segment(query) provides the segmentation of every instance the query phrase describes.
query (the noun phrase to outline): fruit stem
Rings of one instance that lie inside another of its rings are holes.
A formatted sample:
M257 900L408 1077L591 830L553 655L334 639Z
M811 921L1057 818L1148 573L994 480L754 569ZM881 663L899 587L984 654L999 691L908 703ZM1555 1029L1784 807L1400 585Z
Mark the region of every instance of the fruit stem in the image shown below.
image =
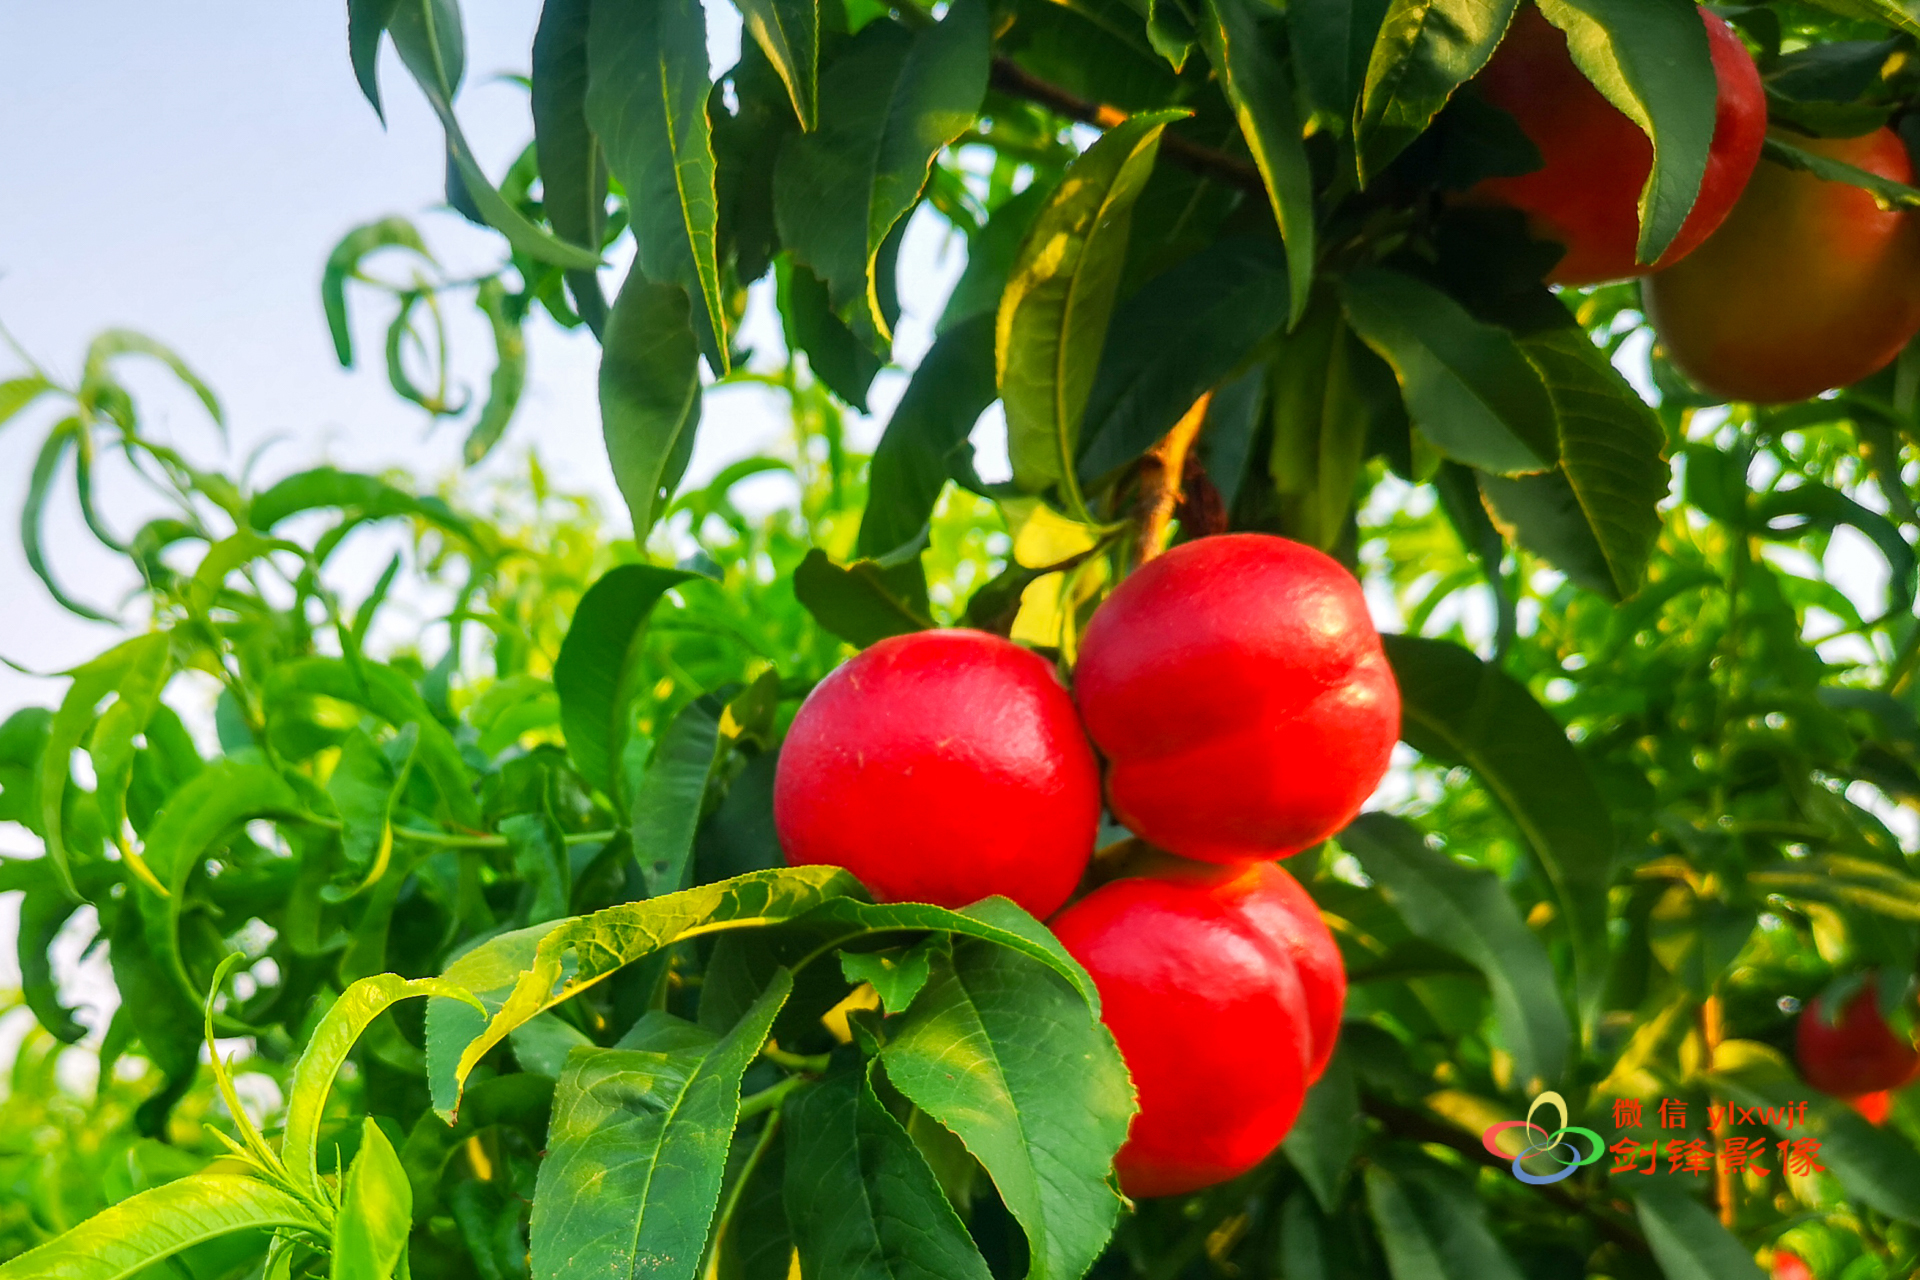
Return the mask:
M1182 495L1188 455L1206 417L1211 398L1210 391L1201 395L1169 432L1142 457L1140 471L1140 497L1137 504L1139 526L1135 541L1133 558L1135 565L1143 564L1164 551L1169 526Z

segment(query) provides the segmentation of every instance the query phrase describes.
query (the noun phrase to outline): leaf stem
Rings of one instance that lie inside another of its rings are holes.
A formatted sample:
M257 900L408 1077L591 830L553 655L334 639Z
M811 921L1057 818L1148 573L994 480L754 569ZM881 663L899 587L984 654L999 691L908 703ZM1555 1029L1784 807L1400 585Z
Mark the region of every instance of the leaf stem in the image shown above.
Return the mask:
M771 1040L761 1050L761 1056L777 1065L790 1070L818 1074L828 1069L831 1055L802 1055L779 1049ZM749 1102L765 1097L784 1087L776 1085L754 1096Z
M789 1094L811 1082L806 1076L794 1075L786 1078L779 1083L743 1099L740 1105L739 1120L743 1121L770 1109L777 1109ZM820 1055L821 1062L824 1066L827 1055ZM796 1055L782 1055L790 1058ZM777 1117L771 1123L777 1123Z

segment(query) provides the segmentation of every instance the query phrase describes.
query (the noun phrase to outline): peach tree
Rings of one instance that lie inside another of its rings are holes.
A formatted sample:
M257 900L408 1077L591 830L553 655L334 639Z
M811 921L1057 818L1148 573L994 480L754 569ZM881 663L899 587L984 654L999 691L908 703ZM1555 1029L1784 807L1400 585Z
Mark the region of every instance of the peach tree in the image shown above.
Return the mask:
M121 377L127 360L161 360L225 427L219 400L169 348L120 330L98 338L70 377L28 361L0 386L0 417L45 426L19 523L24 556L64 608L125 624L126 639L71 671L58 707L17 709L0 727L0 808L43 852L0 862L0 891L19 895L20 997L32 1020L0 1118L0 1280L153 1276L882 1278L1279 1277L1902 1277L1920 1267L1920 1090L1843 1100L1809 1086L1793 1053L1802 1004L1858 1002L1910 1043L1920 939L1920 624L1915 623L1920 311L1887 310L1873 361L1790 404L1705 391L1649 324L1639 281L1552 284L1564 232L1497 186L1550 170L1560 146L1485 78L1508 30L1545 19L1592 100L1629 123L1628 272L1660 264L1708 193L1786 174L1897 248L1920 190L1841 157L1844 139L1911 136L1920 15L1895 0L1714 6L1679 0L958 0L738 0L740 60L712 77L706 12L690 0L547 0L530 53L531 143L497 184L475 160L456 113L466 62L457 0L350 0L350 68L376 111L388 46L446 127L448 205L500 236L497 271L452 279L404 217L367 223L334 248L320 288L340 362L356 362L348 308L384 298L395 393L465 428L468 464L508 437L526 376L528 325L584 326L601 342L600 428L633 532L617 539L534 470L504 493L319 467L260 482L160 436ZM852 647L942 624L1007 634L1071 671L1084 624L1111 586L1169 542L1230 530L1273 532L1332 553L1368 585L1403 701L1402 761L1370 813L1292 864L1340 941L1351 987L1337 1053L1281 1148L1247 1175L1187 1196L1127 1202L1110 1176L1135 1103L1092 984L1041 921L994 897L960 910L875 900L843 871L785 866L771 823L772 772L797 703ZM936 323L868 457L848 442L898 353L906 228L918 219L966 251L950 296L909 300ZM791 404L794 448L683 484L712 387L767 384ZM61 577L44 514L58 500L139 574L137 600L110 610ZM1607 1150L1553 1179L1483 1134L1551 1094ZM51 950L76 928L106 950L120 1003L97 1037L66 1006ZM497 362L483 395L454 390L439 315L458 303L485 315ZM1747 168L1726 186L1717 47L1753 62ZM131 529L94 493L106 455L153 481L171 509ZM1733 340L1825 314L1724 306L1713 323ZM792 476L795 502L755 515L736 488L768 472ZM779 350L742 348L750 294L778 309ZM998 405L1011 474L976 463L977 424ZM1812 251L1784 228L1760 268L1793 281ZM398 548L369 586L343 548ZM62 1080L65 1054L98 1060L91 1095Z

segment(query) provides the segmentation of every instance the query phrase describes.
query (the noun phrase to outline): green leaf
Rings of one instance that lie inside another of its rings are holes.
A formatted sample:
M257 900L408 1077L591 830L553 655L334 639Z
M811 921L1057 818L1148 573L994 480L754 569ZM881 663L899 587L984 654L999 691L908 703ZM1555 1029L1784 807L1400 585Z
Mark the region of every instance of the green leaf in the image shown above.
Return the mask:
M1215 242L1149 281L1115 311L1086 406L1077 474L1088 487L1132 461L1166 435L1204 393L1215 387L1288 320L1289 270L1279 251L1268 241L1229 237ZM1170 327L1168 317L1179 317L1179 324Z
M1763 144L1763 158L1787 168L1810 173L1826 181L1844 183L1866 191L1873 196L1877 206L1887 210L1920 208L1920 189L1859 168L1839 160L1800 148L1770 135ZM1920 19L1910 19L1913 31L1920 32Z
M635 263L622 286L607 323L598 382L603 434L615 479L632 517L635 540L642 544L686 470L700 416L699 343L691 326L688 296L679 285L650 282Z
M1559 1082L1567 1070L1571 1048L1571 1031L1547 949L1523 920L1496 874L1485 868L1464 864L1443 852L1428 848L1420 832L1400 819L1377 813L1359 816L1337 839L1356 856L1414 935L1449 950L1472 963L1488 980L1501 1041L1513 1057L1517 1079Z
M331 658L317 657L280 662L265 678L262 697L271 730L275 717L298 695L322 695L363 708L398 729L410 724L419 726L415 763L432 781L448 820L470 829L479 828L482 818L467 766L449 730L441 724L407 676L392 667L363 658L355 662Z
M1841 1100L1823 1094L1800 1081L1789 1066L1768 1047L1749 1041L1726 1041L1715 1054L1711 1079L1717 1091L1742 1106L1762 1109L1756 1119L1769 1123L1783 1139L1818 1142L1817 1160L1836 1177L1852 1198L1904 1223L1920 1225L1920 1153L1894 1129L1874 1126Z
M984 0L955 0L943 20L913 33L891 20L868 23L820 78L818 128L786 140L775 170L775 216L781 241L827 285L836 312L863 301L880 337L890 343L892 330L881 301L877 265L889 237L918 200L938 153L972 124L986 91L989 65L988 13Z
M1110 130L1073 163L1026 236L999 308L996 330L996 371L1008 421L1008 443L1016 485L1031 493L1062 483L1073 515L1085 513L1074 475L1082 422L1095 379L1126 257L1131 211L1151 174L1162 131L1183 112L1165 111L1139 114Z
M866 560L885 557L917 541L930 522L950 472L950 459L965 447L972 429L996 397L993 347L994 320L989 312L976 315L944 332L916 368L877 445L869 469L869 494L856 543L856 552Z
M29 888L20 899L15 942L20 974L21 996L43 1029L63 1043L79 1043L88 1029L73 1018L73 1011L60 1004L58 986L50 951L65 924L81 904L59 888Z
M315 509L341 508L363 518L415 516L461 537L469 543L481 543L484 535L437 498L411 495L374 476L342 471L327 465L290 475L253 497L246 510L247 524L257 532L270 532L282 521Z
M1008 899L992 896L956 911L924 904L904 903L878 904L845 895L829 897L796 922L794 929L816 932L837 940L817 946L838 946L866 934L917 931L943 931L990 942L1045 964L1062 977L1097 1014L1100 1000L1091 979L1045 926Z
M626 191L636 246L636 266L655 285L679 285L695 303L690 309L694 334L717 375L728 372L726 325L716 252L718 208L714 184L715 166L707 108L710 88L704 19L698 0L595 0L587 40L589 75L585 98L586 120L603 145L607 163Z
M860 648L887 637L930 628L934 623L914 607L895 596L886 578L886 569L877 561L863 559L845 567L835 565L820 548L811 548L793 575L794 595L824 629Z
M428 1070L435 1108L451 1121L467 1076L482 1057L516 1027L630 964L687 937L789 921L856 888L856 881L836 867L804 867L754 873L641 902L624 903L593 914L498 935L468 951L445 969L444 979L480 997L487 1015L447 999L431 1001L428 1015Z
M1267 467L1277 498L1278 533L1330 552L1347 530L1364 459L1377 430L1389 415L1404 424L1403 410L1390 372L1348 327L1338 306L1328 297L1316 301L1304 322L1282 341L1269 366L1267 409L1272 428Z
M405 1276L408 1237L412 1226L412 1193L407 1174L388 1138L371 1115L362 1119L360 1148L344 1177L332 1235L331 1276L334 1280L390 1280L397 1272Z
M1078 1280L1106 1246L1120 1203L1107 1179L1135 1108L1130 1081L1111 1037L1073 987L1044 964L1004 948L978 941L961 944L935 966L933 980L886 1043L883 1058L889 1080L912 1102L955 1134L992 1177L1006 1206L1026 1231L1034 1279Z
M377 80L378 57L382 38L385 34L398 0L348 0L348 39L350 59L356 82L384 125L385 119Z
M743 0L739 7L745 26L787 87L797 117L803 129L813 130L817 124L819 21L818 0Z
M137 738L146 732L161 706L160 698L173 673L169 644L161 637L153 637L159 643L149 643L125 669L115 690L115 702L98 717L88 747L95 775L94 797L110 840L125 853L126 802L134 771Z
M1388 268L1365 267L1348 274L1341 287L1348 320L1355 332L1394 369L1413 422L1444 456L1499 475L1547 471L1558 458L1553 402L1542 379L1515 338L1505 330L1476 320L1456 301L1425 282Z
M1606 900L1615 843L1612 817L1600 793L1561 726L1519 683L1455 644L1391 634L1382 638L1402 696L1402 738L1421 753L1438 760L1466 764L1505 808L1552 882L1572 940L1582 1022L1594 1018L1605 977L1607 950Z
M1518 6L1518 0L1391 0L1370 54L1361 97L1355 108L1354 137L1359 177L1363 185L1371 181L1415 138L1420 135L1460 85L1484 68Z
M1365 79L1371 51L1388 6L1388 0L1292 0L1286 11L1290 36L1289 45L1295 74L1317 114L1332 118L1330 124L1339 131L1350 127Z
M141 854L155 882L167 891L164 900L142 888L133 889L150 948L190 1002L200 1004L207 985L188 972L180 943L182 917L189 907L185 888L194 870L238 828L255 819L301 819L305 814L296 794L270 766L225 757L209 765L170 796L148 830Z
M495 345L496 363L490 378L488 397L463 446L463 461L470 466L482 460L499 441L515 412L525 384L527 368L526 343L521 326L506 315L506 293L498 278L489 278L479 285L477 300L480 309L487 318Z
M530 221L502 196L478 165L452 108L463 70L464 51L457 10L449 0L397 0L389 27L397 51L444 127L450 165L479 219L500 232L514 249L529 258L565 268L593 270L601 263L597 251L566 243Z
M514 1057L524 1071L539 1073L557 1080L564 1074L568 1055L576 1048L583 1047L594 1049L598 1047L590 1037L552 1012L537 1016L514 1030L508 1038Z
M92 621L111 623L115 621L107 615L68 596L54 578L45 557L42 535L42 515L55 475L67 451L80 440L82 428L78 418L67 418L50 431L36 459L29 481L27 498L22 507L19 527L23 552L31 569L57 603L69 612Z
M802 1275L847 1280L989 1280L990 1272L924 1159L904 1129L878 1100L863 1069L842 1067L790 1102L787 1109L789 1128L784 1199Z
M589 0L549 0L543 5L532 48L530 99L537 162L542 190L541 206L557 237L596 252L603 241L608 177L606 157L587 120ZM604 336L607 308L595 271L573 267L564 275L580 316L597 337Z
M941 934L932 934L903 951L860 952L842 951L839 956L842 974L850 984L872 984L886 1014L896 1014L905 1011L925 987L931 976L935 954L946 943Z
M1523 1280L1522 1275L1485 1224L1486 1208L1454 1172L1435 1166L1400 1169L1373 1162L1365 1171L1367 1202L1394 1280Z
M412 223L401 217L389 217L353 228L332 250L323 269L321 292L324 310L338 361L342 367L352 368L354 356L346 302L345 282L358 275L361 261L381 248L405 248L432 265L434 260Z
M225 1173L197 1173L139 1193L113 1205L52 1240L0 1265L0 1280L123 1280L207 1240L239 1232L285 1227L326 1234L312 1212L291 1195L256 1178Z
M164 366L198 399L214 422L224 433L226 425L224 413L215 394L172 349L152 338L131 330L110 328L93 339L86 353L78 397L84 404L93 405L101 390L108 385L110 366L119 357L130 355L144 356Z
M1657 505L1666 497L1672 472L1664 454L1666 436L1655 414L1579 328L1568 328L1531 335L1520 343L1543 377L1556 410L1561 461L1557 471L1518 479L1482 476L1481 484L1492 506L1522 544L1547 558L1577 581L1618 600L1638 591L1662 523Z
M571 894L571 865L564 834L548 810L543 808L540 812L517 814L502 820L500 830L513 852L514 871L521 881L523 896L527 898L526 922L532 924L560 918L568 914Z
M985 225L968 236L966 266L948 299L935 329L940 336L980 316L994 315L1029 229L1055 189L1056 181L1038 174L1031 184L993 209Z
M809 370L839 398L863 413L869 412L867 397L872 381L885 363L833 310L826 286L811 270L784 254L776 263L778 304L789 350L805 352Z
M1714 1214L1695 1199L1690 1183L1671 1179L1649 1179L1645 1184L1631 1189L1641 1227L1654 1257L1668 1280L1762 1280L1763 1275L1747 1246L1720 1224Z
M1661 0L1539 0L1540 12L1566 34L1572 60L1608 101L1646 133L1653 147L1653 163L1639 199L1640 236L1635 257L1639 263L1655 263L1676 237L1693 206L1706 172L1715 127L1718 86L1705 27L1694 4Z
M744 704L738 711L714 695L706 695L682 707L660 737L652 756L633 791L631 833L634 853L651 897L683 889L691 871L695 837L709 787L741 733ZM741 699L755 697L770 702L778 700L778 675L769 669Z
M342 823L342 853L351 871L366 883L380 877L392 852L392 811L405 790L419 740L416 721L404 727L395 741L396 762L360 728L351 730L341 745L341 755L326 785Z
M38 817L48 856L68 892L78 898L67 842L64 818L67 789L71 781L72 755L95 722L98 705L125 683L135 688L154 685L154 673L165 671L170 642L164 633L152 633L123 642L71 672L73 680L49 726L48 736L37 766Z
M313 1031L291 1073L281 1151L283 1162L297 1190L312 1197L320 1192L318 1160L319 1131L327 1100L340 1067L367 1028L376 1018L402 1000L431 996L470 1002L472 998L462 987L434 978L406 979L394 974L378 974L355 981L332 1004Z
M617 799L617 771L632 730L632 701L638 690L646 629L652 611L665 591L695 576L690 572L647 565L621 565L607 571L582 595L553 667L553 685L561 705L561 721L570 758L590 784Z
M589 1258L596 1274L690 1279L696 1275L720 1194L729 1146L738 1119L742 1076L758 1054L793 985L783 969L735 1027L718 1040L689 1024L677 1024L670 1036L630 1035L621 1048L576 1048L556 1089L547 1158L541 1164L532 1217L532 1272L536 1280L575 1276ZM652 1013L635 1030L644 1034L651 1019L674 1020Z
M31 404L41 395L56 389L52 383L42 376L36 374L12 378L0 382L0 425L3 425Z
M1308 1090L1301 1111L1281 1147L1324 1211L1332 1214L1340 1200L1342 1186L1362 1134L1357 1083L1347 1054L1336 1049L1320 1079Z
M1291 282L1288 322L1296 325L1305 312L1316 264L1313 177L1295 104L1295 88L1284 57L1277 52L1276 21L1264 30L1256 0L1204 0L1199 33L1264 182L1284 243L1288 278Z
M1322 1220L1305 1191L1297 1191L1287 1198L1282 1208L1278 1260L1284 1280L1336 1280L1329 1267Z

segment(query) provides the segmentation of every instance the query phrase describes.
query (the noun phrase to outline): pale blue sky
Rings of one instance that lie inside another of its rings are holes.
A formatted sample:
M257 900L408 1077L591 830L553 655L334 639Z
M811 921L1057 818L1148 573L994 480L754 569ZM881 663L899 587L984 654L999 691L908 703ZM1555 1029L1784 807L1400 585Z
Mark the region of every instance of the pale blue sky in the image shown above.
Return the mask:
M259 473L270 478L325 460L360 471L402 466L430 485L454 473L464 429L448 426L429 438L423 415L390 391L377 356L387 316L371 305L357 311L358 347L376 361L353 372L336 367L317 294L325 255L350 226L391 213L413 216L450 272L489 268L501 258L498 239L442 209L440 128L389 49L381 66L389 126L384 130L357 90L346 58L343 1L290 4L70 0L56 4L0 4L0 46L9 53L0 85L0 323L57 376L74 376L87 340L106 326L135 327L173 346L223 397L233 433L225 455L201 411L164 376L129 371L155 434L208 461L233 463L272 439ZM530 383L507 440L481 475L516 475L533 445L559 487L594 494L617 522L625 523L600 442L594 389L598 350L590 338L537 320L530 330ZM113 643L117 632L61 612L28 570L14 524L51 405L0 428L0 655L40 672L70 668ZM524 92L493 77L526 70L538 0L480 0L466 5L469 78L457 107L482 164L497 178L531 134ZM738 386L711 395L690 479L710 474L731 458L784 445L785 416L770 392ZM911 231L902 263L906 310L897 354L909 364L919 358L961 257L927 218ZM96 605L115 605L136 582L128 565L94 545L72 508L70 478L50 521L49 553L70 592ZM153 498L108 461L100 480L101 507L113 528L128 534L155 510ZM63 946L68 992L88 1005L86 1020L101 1026L115 999L97 966L71 968L88 926L77 920ZM484 388L491 350L481 322L455 306L453 337L459 379ZM30 679L0 667L0 718L21 704L57 702L65 682ZM711 51L722 68L738 56L738 19L726 4L713 4ZM10 942L16 895L0 895L0 988L18 981ZM875 411L885 417L905 379L890 371L875 389ZM0 823L0 853L38 852L27 833ZM345 565L371 579L387 554L366 546ZM760 343L773 326L764 297L748 321ZM0 1027L0 1063L22 1027ZM12 355L0 350L0 378L19 372ZM878 426L854 422L855 440L871 442Z
M343 2L272 5L215 0L161 6L119 0L0 7L0 43L11 55L0 88L8 192L0 201L0 322L57 374L72 375L89 336L112 324L140 329L174 346L223 396L233 431L232 458L277 437L261 468L269 478L323 460L362 470L401 465L431 484L454 471L464 428L450 425L428 439L423 415L391 394L379 363L383 300L368 298L355 316L359 347L375 364L348 372L335 365L317 297L318 274L328 250L351 225L393 212L416 217L431 246L453 272L490 267L500 256L500 241L440 208L440 129L389 48L381 63L387 130L357 91L346 59ZM481 474L517 474L531 445L563 488L592 493L623 519L599 441L593 383L598 350L590 338L537 321L530 336L530 385L506 443ZM38 671L65 669L105 646L112 634L58 611L28 571L12 524L50 411L18 419L0 434L0 654ZM457 107L483 165L497 177L530 136L525 92L495 75L526 70L537 2L467 4L468 79ZM784 438L784 418L770 393L741 386L713 394L691 478ZM916 360L960 256L926 219L909 238L901 358ZM73 593L95 604L113 603L134 583L129 569L86 538L68 498L53 516L52 558ZM136 377L160 434L209 459L220 456L203 414L161 376ZM491 348L478 320L454 304L456 367L466 384L484 388ZM103 482L108 522L130 532L150 509L146 494L110 470ZM722 68L738 56L738 20L726 5L713 5L711 53ZM0 670L0 710L57 695L58 687ZM903 379L886 374L874 407L884 415ZM761 339L773 329L764 299L748 323Z

